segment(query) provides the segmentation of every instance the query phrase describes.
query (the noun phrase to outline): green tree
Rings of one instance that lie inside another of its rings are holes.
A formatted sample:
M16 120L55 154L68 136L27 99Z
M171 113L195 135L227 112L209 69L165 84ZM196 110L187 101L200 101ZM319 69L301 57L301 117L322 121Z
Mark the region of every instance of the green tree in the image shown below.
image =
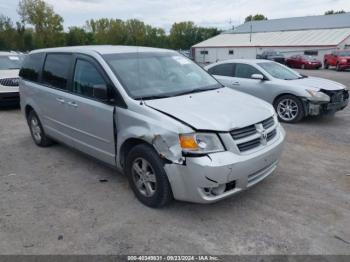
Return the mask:
M63 18L59 15L54 12L53 7L48 4L42 0L20 0L18 8L18 12L22 20L23 24L27 23L34 26L35 34L35 42L37 47L49 47L56 46L64 44L63 27Z
M343 10L336 11L332 10L329 10L325 12L324 15L341 14L344 13L347 13Z
M93 34L85 31L84 28L77 27L73 26L75 27L70 27L68 32L65 34L66 42L65 40L67 46L84 45L94 44Z
M265 16L261 14L255 14L257 15L252 16L254 15L250 15L245 18L245 23L247 22L254 21L258 21L267 20L269 19Z

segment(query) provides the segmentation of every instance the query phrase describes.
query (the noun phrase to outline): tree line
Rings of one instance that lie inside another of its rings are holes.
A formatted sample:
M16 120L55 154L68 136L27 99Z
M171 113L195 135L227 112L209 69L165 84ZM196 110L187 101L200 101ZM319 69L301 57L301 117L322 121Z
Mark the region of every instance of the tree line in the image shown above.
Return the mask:
M17 11L20 17L20 21L13 22L10 18L0 13L0 50L8 50L27 51L35 49L59 46L87 45L100 44L127 45L134 45L178 49L188 49L193 45L221 33L217 28L209 28L196 26L193 22L189 21L174 23L171 28L169 33L167 34L164 29L146 24L142 21L135 19L124 20L111 18L91 19L87 21L84 26L77 26L69 27L67 31L64 31L63 24L64 20L60 15L55 12L52 6L48 4L43 0L20 0Z

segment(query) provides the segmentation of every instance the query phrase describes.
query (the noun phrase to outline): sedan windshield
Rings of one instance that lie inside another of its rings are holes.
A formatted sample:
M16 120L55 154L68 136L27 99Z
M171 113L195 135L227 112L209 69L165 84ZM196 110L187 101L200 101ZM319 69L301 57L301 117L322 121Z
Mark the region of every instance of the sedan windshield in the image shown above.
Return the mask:
M263 62L257 64L262 68L268 73L275 78L285 80L293 80L303 78L303 76L302 76L295 71L292 70L278 63L272 62Z
M10 55L8 56L0 56L0 70L4 70L19 69L21 66L21 59L19 56L15 55Z
M135 99L152 99L168 97L210 90L222 87L218 82L199 66L194 63L190 60L183 56L174 52L141 52L139 53L134 53L112 54L104 55L105 59L129 95Z
M350 56L350 51L342 51L337 54L340 56Z

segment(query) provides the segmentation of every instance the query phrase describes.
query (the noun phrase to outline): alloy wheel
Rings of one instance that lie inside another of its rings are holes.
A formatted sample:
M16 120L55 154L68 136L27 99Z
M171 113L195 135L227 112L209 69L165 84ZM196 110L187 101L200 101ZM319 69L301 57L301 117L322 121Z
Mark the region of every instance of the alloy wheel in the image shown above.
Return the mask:
M40 127L38 119L34 116L31 119L30 124L32 132L34 138L37 143L40 143L42 138L42 134L41 127Z
M297 117L299 110L297 103L293 100L288 98L284 99L282 99L278 104L277 108L277 112L280 118L288 122L293 120Z
M148 161L141 157L134 160L132 166L132 178L135 185L138 191L143 195L147 197L151 197L155 194L157 187L157 183L155 173L151 165Z

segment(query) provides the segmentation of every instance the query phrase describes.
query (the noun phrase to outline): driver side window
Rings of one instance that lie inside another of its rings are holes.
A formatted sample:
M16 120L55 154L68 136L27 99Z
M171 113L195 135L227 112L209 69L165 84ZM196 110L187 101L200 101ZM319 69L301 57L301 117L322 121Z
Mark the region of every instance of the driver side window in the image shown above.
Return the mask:
M251 79L251 76L254 74L262 74L259 70L252 66L247 64L235 64L235 72L234 76L238 78L244 78Z
M94 97L93 92L93 87L97 85L106 86L108 86L107 85L104 79L98 71L94 65L87 61L86 60L78 59L76 63L73 85L72 91L77 94L93 98Z

